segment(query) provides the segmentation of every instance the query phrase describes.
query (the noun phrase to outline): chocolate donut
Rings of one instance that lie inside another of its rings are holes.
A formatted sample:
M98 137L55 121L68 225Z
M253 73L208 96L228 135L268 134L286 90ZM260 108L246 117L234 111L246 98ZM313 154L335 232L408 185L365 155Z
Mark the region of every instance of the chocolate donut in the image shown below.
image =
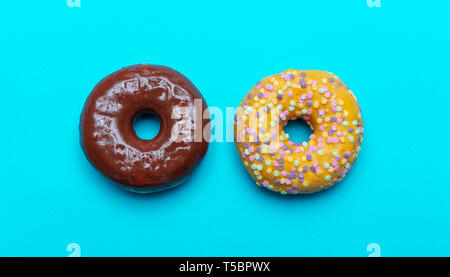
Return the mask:
M98 83L86 100L80 119L81 144L85 154L93 166L108 177L134 192L154 192L173 187L184 182L207 151L209 138L203 136L203 128L209 128L209 116L203 117L204 111L208 109L206 103L201 94L193 84L185 77L176 71L164 66L142 64L124 68L106 77ZM138 137L134 131L133 124L134 117L139 113L145 111L155 113L160 121L160 129L156 137L150 140L145 140ZM209 135L208 129L204 131L205 136Z

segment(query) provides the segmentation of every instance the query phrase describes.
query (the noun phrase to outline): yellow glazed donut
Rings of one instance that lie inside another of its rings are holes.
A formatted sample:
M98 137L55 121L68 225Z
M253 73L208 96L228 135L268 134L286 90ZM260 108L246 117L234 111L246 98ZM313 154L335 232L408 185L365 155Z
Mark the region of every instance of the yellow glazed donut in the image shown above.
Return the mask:
M336 76L327 72L315 70L288 70L278 74L264 78L251 89L241 103L236 113L234 125L235 133L235 140L240 157L247 170L259 186L284 194L313 193L329 187L343 178L353 165L359 153L364 130L360 108L355 97L350 89ZM291 120L301 118L306 121L313 131L309 141L298 144L289 140L289 135L282 130L288 120Z

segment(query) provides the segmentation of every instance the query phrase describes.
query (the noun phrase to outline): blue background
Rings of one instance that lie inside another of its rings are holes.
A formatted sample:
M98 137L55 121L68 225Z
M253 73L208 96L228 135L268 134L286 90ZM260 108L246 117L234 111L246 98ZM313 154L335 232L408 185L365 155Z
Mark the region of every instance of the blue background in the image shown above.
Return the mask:
M0 256L67 256L66 246L70 243L78 243L84 256L368 256L367 244L378 243L382 256L450 256L450 223L449 128L450 24L448 18L450 1L383 1L380 8L368 8L366 0L338 1L172 1L99 1L81 0L81 8L69 8L64 0L42 1L4 1L0 10L1 117ZM362 151L355 165L345 180L330 190L311 196L285 197L257 188L241 164L233 143L212 143L206 156L187 183L175 189L151 195L132 194L115 187L88 163L79 144L79 118L85 99L99 80L122 67L143 62L170 66L187 76L203 94L209 105L222 108L238 105L248 90L263 77L289 68L326 70L338 75L355 93L362 108L365 130Z

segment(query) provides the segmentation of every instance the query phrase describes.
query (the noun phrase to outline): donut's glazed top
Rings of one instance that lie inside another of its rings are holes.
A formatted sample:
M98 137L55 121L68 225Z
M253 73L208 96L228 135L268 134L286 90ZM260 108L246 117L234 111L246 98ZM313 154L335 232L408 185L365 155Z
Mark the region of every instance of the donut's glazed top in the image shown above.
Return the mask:
M252 88L241 103L236 115L235 124L235 130L237 149L246 168L258 185L283 194L309 193L319 191L332 185L343 178L351 168L359 152L363 134L363 122L360 108L352 91L335 75L327 72L315 70L289 70L265 78ZM292 142L282 128L288 120L302 118L310 125L314 132L310 137L309 141L301 143Z
M200 134L200 140L194 140L194 136L199 137L198 132L202 132L202 126L209 125L209 119L203 119L203 111L207 108L206 103L201 94L189 80L178 72L167 67L142 64L124 68L106 77L98 83L87 99L81 117L80 127L82 147L91 163L105 175L118 182L137 190L142 189L156 190L175 185L186 177L206 153L208 144ZM137 137L133 127L133 119L140 111L149 111L155 113L160 119L160 131L153 140L144 140ZM186 139L176 139L175 134L179 136L182 132ZM182 115L191 114L189 122ZM181 123L180 127L174 129L174 125ZM179 130L172 134L173 130ZM192 128L182 128L188 126Z

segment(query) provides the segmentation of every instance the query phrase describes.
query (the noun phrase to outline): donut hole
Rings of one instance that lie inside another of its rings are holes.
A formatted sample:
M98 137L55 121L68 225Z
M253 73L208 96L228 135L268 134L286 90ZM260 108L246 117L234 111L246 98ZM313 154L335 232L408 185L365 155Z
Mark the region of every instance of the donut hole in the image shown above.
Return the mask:
M136 134L140 139L146 140L150 140L154 138L158 135L160 128L160 120L157 114L150 111L144 111L140 112L136 114L133 120L133 127Z
M289 140L296 143L300 144L300 143L309 141L309 137L313 132L312 128L308 125L306 121L300 118L292 120L289 120L282 130L287 134L289 134Z

